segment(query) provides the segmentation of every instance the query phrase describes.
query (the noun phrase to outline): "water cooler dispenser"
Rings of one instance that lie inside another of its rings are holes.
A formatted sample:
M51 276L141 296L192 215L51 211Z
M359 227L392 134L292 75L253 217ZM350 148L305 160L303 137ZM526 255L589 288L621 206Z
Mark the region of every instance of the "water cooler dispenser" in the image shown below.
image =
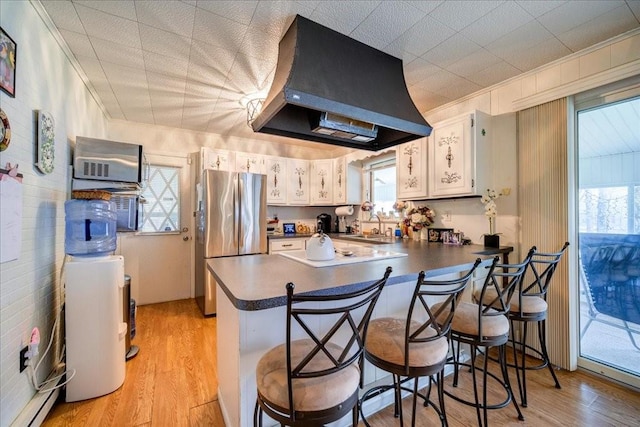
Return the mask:
M125 351L127 328L123 311L123 304L125 283L124 260L123 256L109 255L116 249L116 217L115 204L102 200L70 200L65 203L66 222L65 239L65 253L72 255L65 265L64 277L65 293L66 362L68 370L75 370L75 374L66 387L66 401L70 402L92 398L113 392L123 384L125 377Z

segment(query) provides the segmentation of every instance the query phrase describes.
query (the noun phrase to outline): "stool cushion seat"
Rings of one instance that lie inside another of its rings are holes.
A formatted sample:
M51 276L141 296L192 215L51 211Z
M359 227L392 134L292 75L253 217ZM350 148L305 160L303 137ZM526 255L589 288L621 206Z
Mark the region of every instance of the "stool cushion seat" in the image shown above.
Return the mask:
M541 297L533 295L523 295L522 300L522 313L529 314L545 313L548 308L547 302ZM519 313L520 311L520 301L518 295L514 295L510 303L510 312ZM486 291L484 298L486 302L495 300L497 293L494 288ZM475 291L473 295L474 301L479 301L481 294L481 289Z
M405 339L406 319L388 318L379 318L370 321L368 329L365 347L367 353L381 360L401 366L405 366ZM416 343L411 343L409 347L409 367L425 367L437 365L446 359L448 351L448 341L445 335L431 341ZM431 328L426 328L418 338L426 338L435 336L436 332ZM413 319L410 324L410 331L415 331L422 325Z
M294 378L292 382L295 410L309 412L323 410L346 402L359 388L360 371L356 361L351 366L335 373L318 377L308 378ZM286 345L282 344L269 350L259 361L256 370L257 388L259 393L273 404L285 409L289 408L287 377L286 350ZM311 339L291 341L291 352L293 368L317 346ZM324 353L318 352L309 364L309 370L331 369L334 365ZM337 359L343 350L340 346L327 342L327 349Z
M453 332L469 336L478 336L480 333L479 329L480 325L479 314L479 309L477 304L467 303L460 303L457 308L451 326ZM482 333L483 337L497 337L505 335L509 333L509 322L506 316L502 315L484 315L482 321ZM489 309L487 314L496 313L494 309ZM435 308L438 304L433 307Z

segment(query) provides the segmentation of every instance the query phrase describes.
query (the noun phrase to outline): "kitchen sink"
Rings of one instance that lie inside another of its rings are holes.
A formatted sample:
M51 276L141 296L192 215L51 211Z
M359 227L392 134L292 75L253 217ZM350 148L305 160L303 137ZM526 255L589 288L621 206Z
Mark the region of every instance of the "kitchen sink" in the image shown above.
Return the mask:
M353 235L341 235L336 239L341 240L346 240L359 242L372 243L392 243L396 242L396 238L392 236L391 237L378 235L368 235L357 234Z

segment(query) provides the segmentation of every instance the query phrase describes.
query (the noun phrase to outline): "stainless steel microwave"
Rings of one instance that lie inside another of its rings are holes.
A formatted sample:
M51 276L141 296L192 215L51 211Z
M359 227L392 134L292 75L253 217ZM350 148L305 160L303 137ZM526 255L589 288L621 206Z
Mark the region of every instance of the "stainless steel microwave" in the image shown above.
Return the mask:
M141 183L143 176L142 172L143 166L143 152L142 145L83 137L77 137L74 154L73 175L74 179L83 179L114 182Z

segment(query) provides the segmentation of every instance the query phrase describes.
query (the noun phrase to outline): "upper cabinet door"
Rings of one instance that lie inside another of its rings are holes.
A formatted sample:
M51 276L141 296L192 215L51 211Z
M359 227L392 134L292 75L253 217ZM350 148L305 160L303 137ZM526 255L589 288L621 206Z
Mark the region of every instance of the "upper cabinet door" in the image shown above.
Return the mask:
M287 181L289 177L287 173L287 159L279 157L267 157L265 160L266 173L267 177L267 204L286 204L287 200Z
M333 160L333 198L334 204L343 204L347 203L347 179L346 160L344 157L340 157Z
M236 152L236 161L235 170L238 172L245 172L252 173L265 174L265 164L263 156L254 154L241 152Z
M204 147L200 149L201 151L203 169L210 169L224 171L234 171L235 164L235 153L227 150L212 149Z
M427 198L428 192L426 167L427 163L427 147L426 138L422 138L400 145L396 148L397 162L397 199L414 199Z
M287 202L290 204L302 205L309 204L310 200L309 193L309 178L310 174L309 165L309 160L293 159L287 159Z
M327 205L333 203L333 160L329 159L324 160L313 160L311 163L310 190L310 200L311 204L320 205Z
M484 178L491 169L491 165L487 163L487 158L490 162L491 148L489 142L489 136L490 116L480 112L462 115L434 125L432 133L429 139L429 193L431 198L479 195L487 186Z

